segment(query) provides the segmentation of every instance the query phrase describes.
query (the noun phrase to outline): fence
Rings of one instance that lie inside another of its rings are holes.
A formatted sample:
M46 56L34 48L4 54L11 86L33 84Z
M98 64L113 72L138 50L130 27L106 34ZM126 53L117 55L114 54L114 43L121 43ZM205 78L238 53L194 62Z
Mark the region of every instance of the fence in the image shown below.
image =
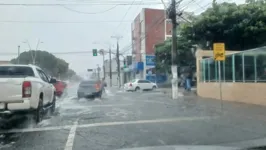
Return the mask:
M222 82L255 82L253 83L262 82L266 82L266 47L262 47L254 49L253 49L228 55L226 56L226 60L220 63L221 67L221 78ZM214 61L213 58L206 58L201 60L200 61L200 68L199 81L202 82L217 82L219 81L218 74L218 62Z

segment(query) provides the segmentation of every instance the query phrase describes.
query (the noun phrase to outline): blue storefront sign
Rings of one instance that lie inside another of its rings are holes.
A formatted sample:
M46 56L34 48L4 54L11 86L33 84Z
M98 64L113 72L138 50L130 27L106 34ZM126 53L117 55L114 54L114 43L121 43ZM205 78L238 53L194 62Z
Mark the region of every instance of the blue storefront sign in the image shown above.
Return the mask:
M146 66L155 66L155 56L153 55L147 55L146 58Z
M143 62L137 62L136 65L136 70L140 70L138 71L143 70L144 70L144 66Z

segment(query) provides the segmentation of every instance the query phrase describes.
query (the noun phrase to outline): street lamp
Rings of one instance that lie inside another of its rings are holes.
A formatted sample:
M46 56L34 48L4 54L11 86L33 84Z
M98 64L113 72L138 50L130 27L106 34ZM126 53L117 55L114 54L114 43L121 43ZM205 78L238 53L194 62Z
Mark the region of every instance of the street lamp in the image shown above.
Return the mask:
M105 69L105 53L104 49L100 49L99 53L100 51L100 53L103 57L103 70L104 80L106 76Z
M93 44L98 44L103 46L108 49L109 49L109 52L107 51L105 51L102 49L99 51L102 52L103 58L103 64L104 78L106 77L105 69L105 65L104 60L105 58L104 57L105 53L109 53L109 71L110 82L110 86L112 86L112 59L111 54L115 54L116 53L112 53L111 49L114 45L109 44L111 43L105 42L93 42Z

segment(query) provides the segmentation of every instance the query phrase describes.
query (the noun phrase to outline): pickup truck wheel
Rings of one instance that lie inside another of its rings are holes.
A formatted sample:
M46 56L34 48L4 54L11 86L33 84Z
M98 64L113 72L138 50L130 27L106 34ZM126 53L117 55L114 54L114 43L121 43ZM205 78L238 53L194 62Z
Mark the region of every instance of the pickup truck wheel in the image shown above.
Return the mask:
M44 114L43 101L41 97L39 100L39 102L38 107L36 111L35 118L36 116L36 123L38 123L42 121Z
M56 96L54 95L51 109L51 112L54 113L56 108Z

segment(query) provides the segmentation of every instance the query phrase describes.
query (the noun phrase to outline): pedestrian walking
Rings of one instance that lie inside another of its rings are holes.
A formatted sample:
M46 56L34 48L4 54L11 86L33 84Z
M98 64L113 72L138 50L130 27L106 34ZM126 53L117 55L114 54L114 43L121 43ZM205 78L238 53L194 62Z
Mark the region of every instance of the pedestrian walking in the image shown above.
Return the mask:
M191 84L193 76L193 73L190 71L189 71L187 76L186 79L186 89L187 91L191 91Z

